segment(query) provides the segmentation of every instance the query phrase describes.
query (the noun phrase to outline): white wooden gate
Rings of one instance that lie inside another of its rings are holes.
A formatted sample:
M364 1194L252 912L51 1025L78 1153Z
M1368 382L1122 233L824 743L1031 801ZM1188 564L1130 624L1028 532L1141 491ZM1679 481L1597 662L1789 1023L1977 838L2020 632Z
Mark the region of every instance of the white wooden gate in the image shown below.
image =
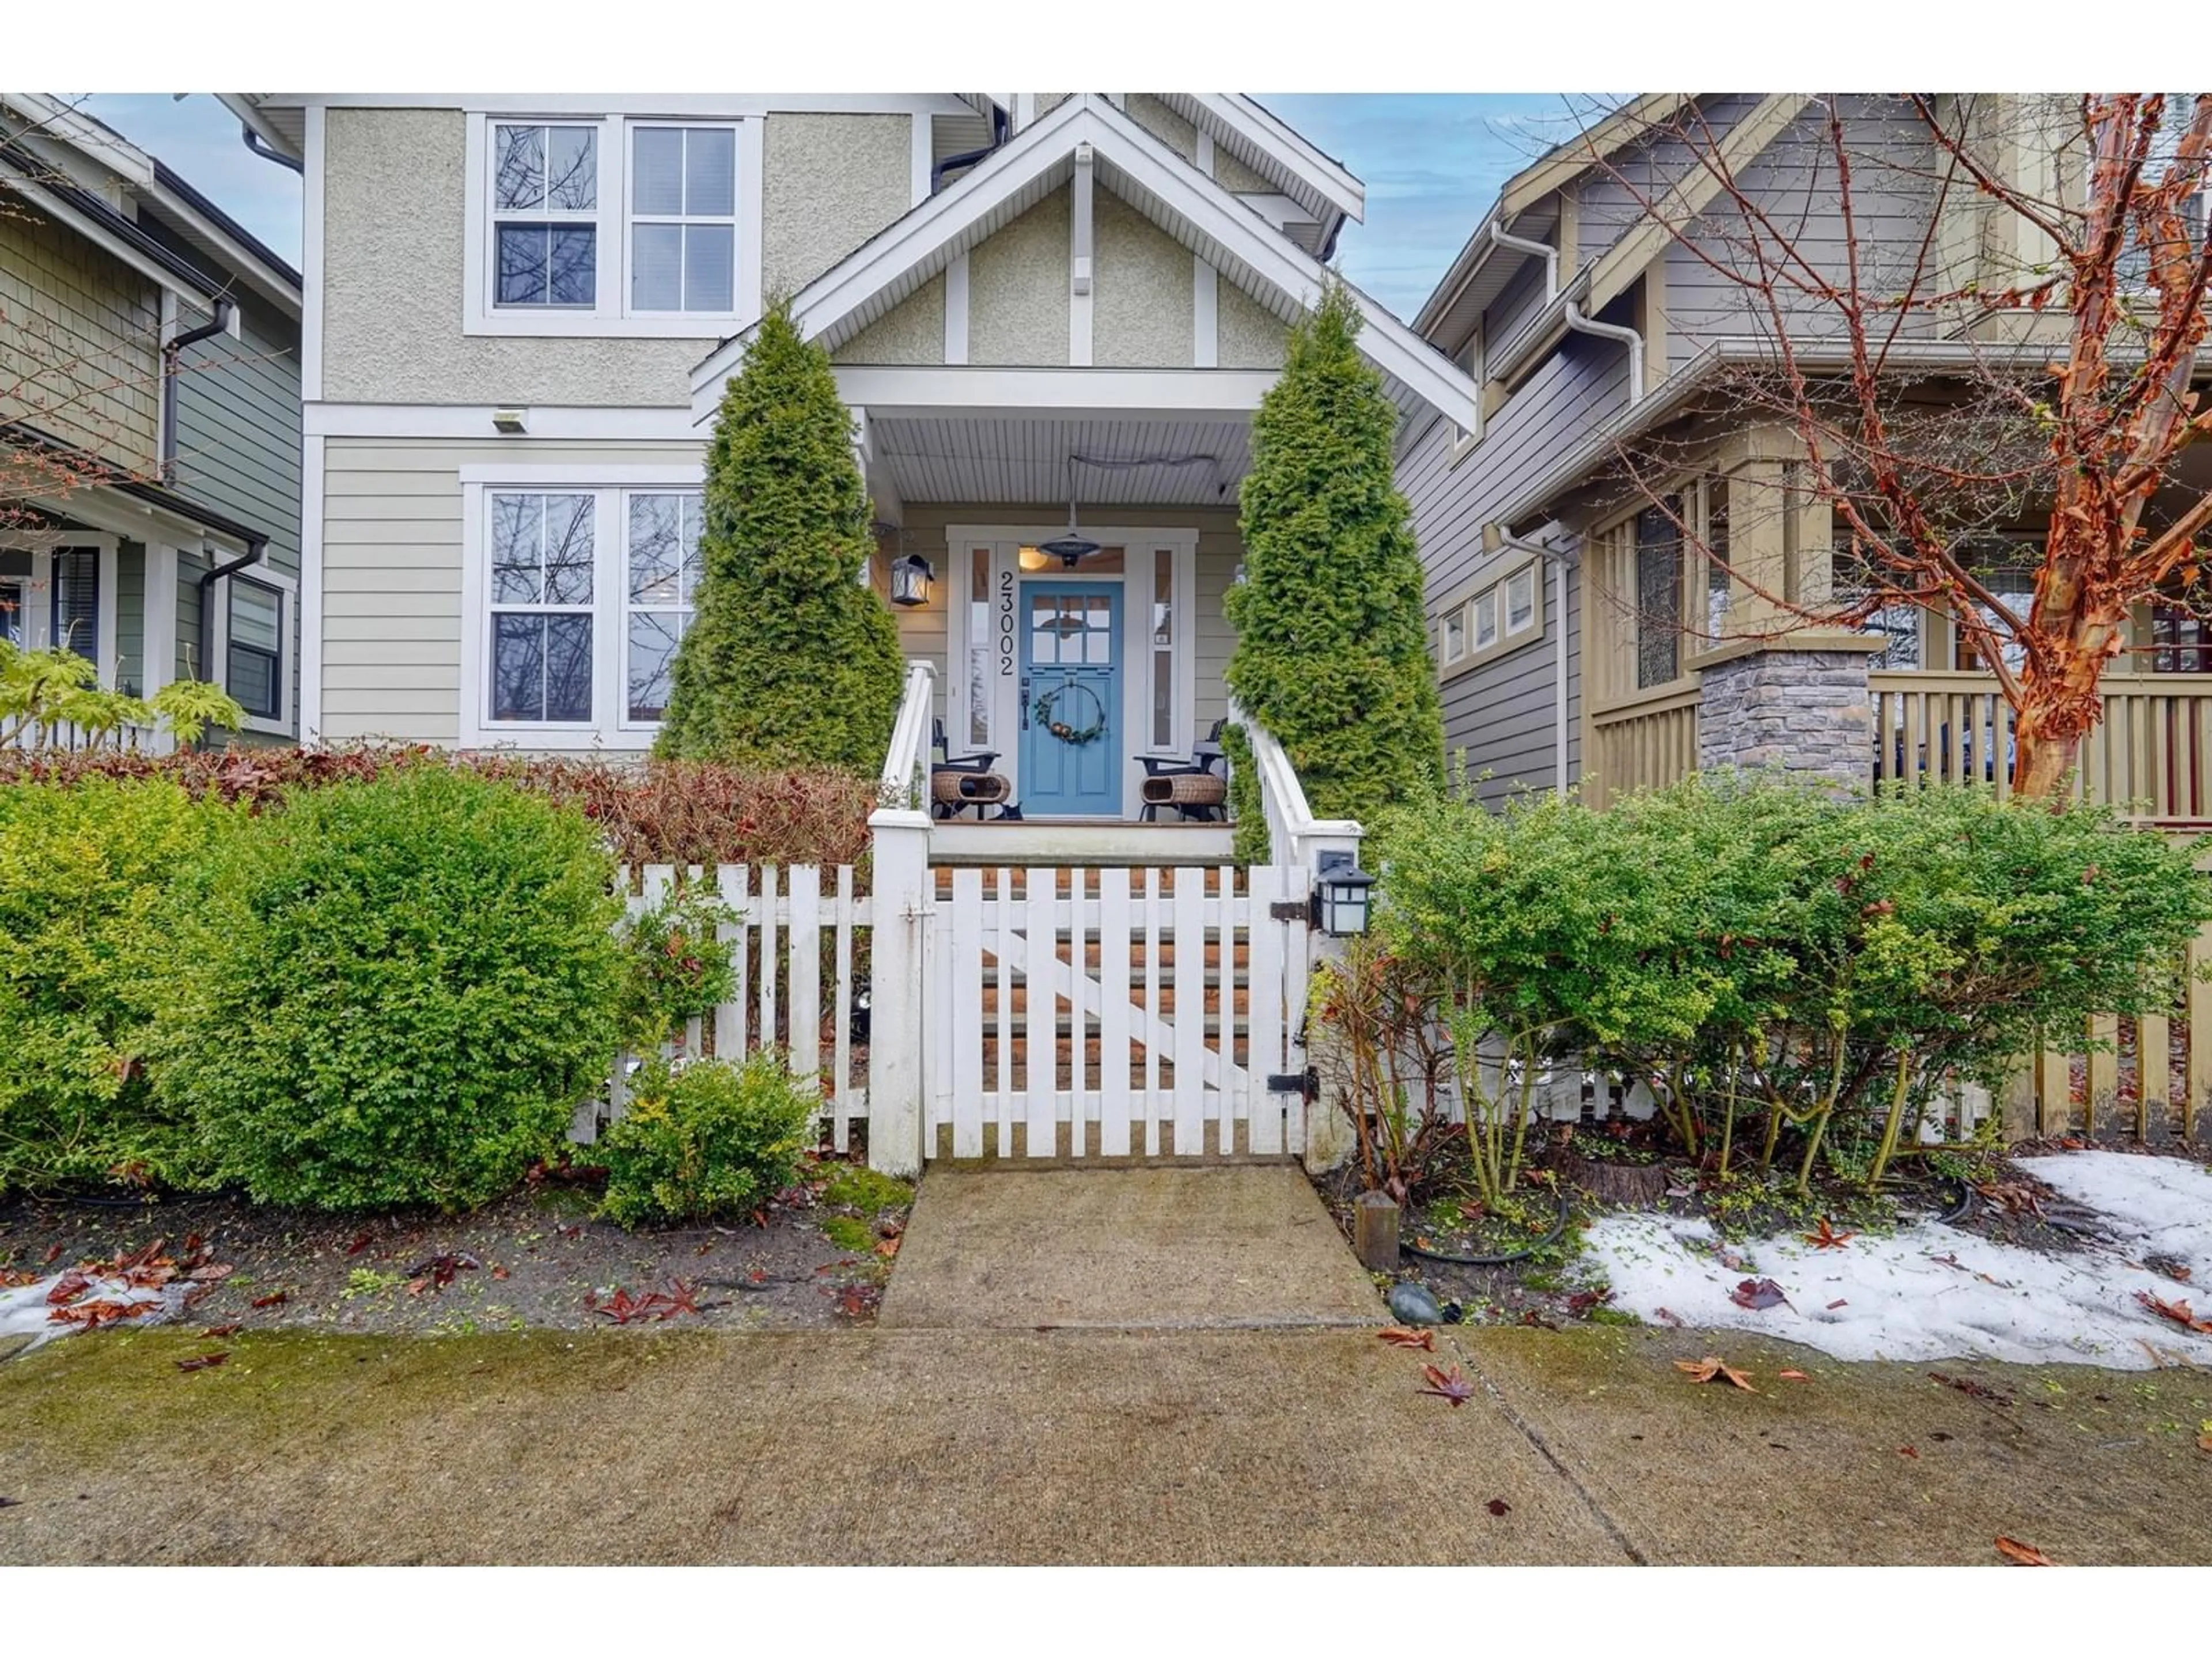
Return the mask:
M1303 1026L1310 961L1305 872L1281 867L957 867L933 870L925 978L926 1152L929 1157L1186 1157L1302 1153L1304 1137ZM1297 900L1298 920L1273 914L1277 901Z

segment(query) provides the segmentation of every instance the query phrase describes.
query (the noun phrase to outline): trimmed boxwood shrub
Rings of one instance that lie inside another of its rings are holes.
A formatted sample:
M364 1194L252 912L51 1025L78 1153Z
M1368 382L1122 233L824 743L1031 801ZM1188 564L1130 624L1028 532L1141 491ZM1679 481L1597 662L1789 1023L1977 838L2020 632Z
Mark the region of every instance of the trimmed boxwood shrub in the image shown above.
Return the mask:
M601 1077L617 1043L624 970L611 859L584 817L466 771L421 767L294 796L283 809L238 822L176 885L171 922L186 945L186 964L165 1008L157 1079L164 1096L193 1114L222 1176L241 1182L257 1200L335 1209L428 1203L454 1211L492 1199L559 1144L574 1108Z
M793 1078L781 1054L763 1049L739 1064L717 1060L696 1060L677 1069L659 1059L644 1066L634 1080L629 1109L602 1135L597 1149L609 1170L602 1213L624 1226L738 1217L750 1212L795 1182L820 1098L815 1085Z
M174 783L92 779L80 784L22 783L0 788L0 1190L41 1190L65 1182L186 1182L197 1165L189 1127L153 1097L142 1059L158 984L176 965L173 936L156 920L164 886L179 867L203 848L225 808L195 802Z

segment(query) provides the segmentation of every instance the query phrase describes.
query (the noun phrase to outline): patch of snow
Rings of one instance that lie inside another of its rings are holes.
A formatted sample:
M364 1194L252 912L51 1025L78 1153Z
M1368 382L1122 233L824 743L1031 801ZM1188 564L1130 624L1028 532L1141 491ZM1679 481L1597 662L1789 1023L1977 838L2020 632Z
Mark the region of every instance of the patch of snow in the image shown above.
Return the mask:
M28 1335L32 1340L20 1352L27 1352L55 1338L88 1328L83 1322L53 1319L59 1307L50 1299L50 1293L73 1269L65 1269L24 1285L0 1289L0 1343L12 1337ZM93 1275L84 1291L66 1299L70 1304L111 1301L134 1309L148 1304L160 1304L146 1313L133 1313L125 1322L134 1325L155 1324L176 1315L192 1285L178 1280L161 1286L135 1285L120 1275Z
M2087 1152L2021 1160L2019 1167L2103 1217L2111 1242L2083 1239L2083 1249L2056 1255L1996 1242L1929 1220L1882 1237L1860 1233L1841 1249L1819 1249L1796 1232L1742 1243L1721 1260L1721 1240L1708 1222L1644 1213L1609 1214L1593 1222L1584 1236L1587 1266L1613 1290L1613 1304L1653 1324L1666 1324L1662 1309L1688 1327L1741 1330L1802 1343L1840 1359L1917 1361L1971 1356L2026 1364L2064 1362L2141 1370L2174 1361L2212 1367L2212 1340L2158 1316L2136 1300L2136 1291L2194 1305L2197 1318L2212 1317L2212 1174L2178 1158ZM1745 1278L1773 1278L1789 1301L1759 1312L1739 1306L1729 1294ZM2173 1258L2193 1270L2186 1285L2140 1265L2146 1252Z

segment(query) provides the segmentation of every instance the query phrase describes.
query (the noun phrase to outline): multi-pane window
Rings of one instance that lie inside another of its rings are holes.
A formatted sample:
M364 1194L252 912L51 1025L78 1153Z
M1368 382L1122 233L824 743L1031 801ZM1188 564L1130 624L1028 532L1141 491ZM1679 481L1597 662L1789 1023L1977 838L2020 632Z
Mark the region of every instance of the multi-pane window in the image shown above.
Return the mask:
M1665 509L1656 507L1645 509L1636 517L1634 536L1636 684L1640 690L1674 681L1680 672L1680 631L1682 607L1682 544L1679 525L1680 501L1678 497Z
M1443 624L1443 660L1446 665L1456 664L1467 655L1466 636L1466 613L1464 608L1455 607L1445 615Z
M635 126L631 129L631 178L629 204L630 309L637 313L728 313L733 308L736 224L736 131L732 126Z
M494 126L492 196L495 269L495 301L500 306L592 309L597 300L598 129L593 125L498 124Z
M1536 570L1532 564L1516 572L1505 581L1504 630L1509 637L1528 631L1534 623L1536 609L1535 596Z
M670 694L676 650L691 620L702 569L700 549L702 497L693 492L635 492L627 498L625 549L627 617L625 647L626 718L635 722L657 722L663 717Z
M1498 595L1493 588L1478 596L1472 604L1473 636L1475 649L1480 652L1493 645L1498 637Z
M584 723L592 720L595 527L595 499L588 493L496 492L492 495L489 515L489 718L495 721Z
M226 669L228 691L248 714L271 720L281 718L283 700L283 598L278 590L243 577L234 577L229 583Z

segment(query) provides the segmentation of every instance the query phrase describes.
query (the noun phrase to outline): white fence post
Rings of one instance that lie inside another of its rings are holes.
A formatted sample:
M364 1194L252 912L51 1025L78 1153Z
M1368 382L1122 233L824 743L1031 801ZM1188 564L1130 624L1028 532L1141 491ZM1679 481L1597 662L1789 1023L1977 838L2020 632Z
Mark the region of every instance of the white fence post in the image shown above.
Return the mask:
M925 1030L924 969L927 946L926 929L932 908L928 864L929 821L925 812L904 808L884 808L872 814L873 866L868 1157L872 1169L906 1178L920 1174L923 1150L925 1044L936 1039Z

